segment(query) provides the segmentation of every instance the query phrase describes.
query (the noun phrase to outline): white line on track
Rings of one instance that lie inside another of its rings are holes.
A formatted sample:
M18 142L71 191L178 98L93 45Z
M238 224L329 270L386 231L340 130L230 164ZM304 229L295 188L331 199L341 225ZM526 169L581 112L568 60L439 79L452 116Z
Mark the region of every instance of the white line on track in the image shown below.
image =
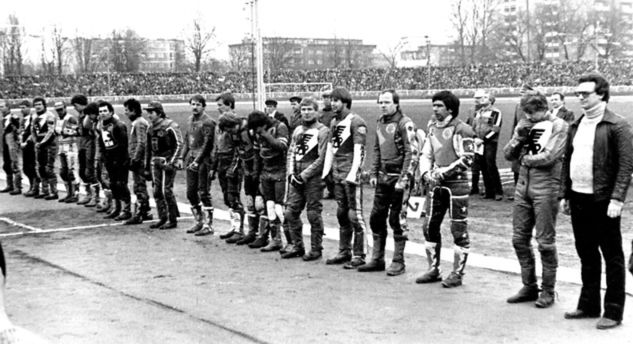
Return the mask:
M483 252L481 253L473 252L474 248L469 255L468 260L468 266L470 266L520 275L520 268L516 259L512 259L487 255ZM76 230L98 228L122 225L122 221L103 225L82 226L57 229L51 229L29 232L21 232L0 234L0 238L10 236L29 235L34 234ZM557 280L563 282L571 283L581 285L580 274L578 270L559 266L557 270ZM426 257L425 247L423 243L408 241L404 252L408 254ZM339 241L339 229L335 227L324 227L324 239ZM453 248L441 248L441 260L445 263L452 264L453 256ZM214 209L214 220L218 220L229 221L229 216L228 211L220 209ZM633 295L633 278L627 273L626 291L628 295ZM182 214L192 214L189 205L178 201L178 208ZM388 237L386 246L386 250L390 251L394 246L392 237ZM310 237L310 224L304 224L303 229L303 233L307 233L306 238ZM540 257L536 255L536 263L537 275L541 273ZM368 239L368 243L372 248L373 242L371 235L367 235ZM469 218L471 222L486 221L478 218ZM0 172L0 181L5 178L4 174ZM151 206L156 206L152 198L150 201ZM178 219L191 219L194 217L181 217ZM216 234L224 233L216 228ZM505 173L511 172L508 169L503 169Z
M38 232L42 231L42 229L34 227L24 224L14 221L12 219L5 217L0 217L0 221L8 224L12 226L15 226L26 229L32 232Z
M100 224L80 226L60 228L44 229L34 227L21 223L15 221L5 217L0 217L0 221L4 222L10 225L15 226L29 230L27 231L13 232L9 233L4 233L0 234L0 238L17 236L26 235L39 234L61 232L72 231L77 230L94 229L98 228L111 227L122 226L123 222L106 223ZM189 220L194 218L190 216L180 217L179 220ZM159 220L152 220L148 221L144 221L144 223L149 223L156 222Z

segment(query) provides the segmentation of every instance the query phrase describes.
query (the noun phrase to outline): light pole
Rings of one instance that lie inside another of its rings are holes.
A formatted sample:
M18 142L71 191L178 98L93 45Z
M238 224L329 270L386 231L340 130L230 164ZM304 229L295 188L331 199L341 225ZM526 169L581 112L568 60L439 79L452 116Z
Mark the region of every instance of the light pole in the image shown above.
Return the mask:
M597 20L595 25L594 32L594 39L595 53L595 57L594 61L595 65L595 71L598 72L599 70L599 66L598 62L600 51L599 53L598 41L599 25L599 21Z
M257 86L257 81L255 61L255 44L256 46L255 37L255 29L256 31L255 22L255 10L254 1L250 0L247 4L249 5L250 9L250 22L251 26L250 41L250 53L251 57L250 60L251 64L252 94L253 110L257 110L257 98L256 94Z
M431 64L430 47L430 43L431 43L430 39L428 35L423 36L425 39L427 51L427 90L430 90L431 86Z

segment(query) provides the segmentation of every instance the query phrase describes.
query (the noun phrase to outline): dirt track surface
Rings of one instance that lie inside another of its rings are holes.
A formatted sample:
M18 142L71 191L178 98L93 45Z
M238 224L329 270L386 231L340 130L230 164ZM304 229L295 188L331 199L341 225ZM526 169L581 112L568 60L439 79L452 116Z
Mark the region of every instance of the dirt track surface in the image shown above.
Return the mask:
M520 278L515 275L468 267L463 287L447 290L438 285L415 285L414 280L427 264L418 256L407 256L407 274L389 278L383 273L361 273L323 264L324 260L306 263L298 259L282 260L277 253L266 253L225 244L217 236L198 238L183 233L191 221L181 221L179 229L168 231L149 230L145 226L117 226L43 234L6 237L2 241L8 261L7 308L13 322L58 343L448 343L628 343L633 335L633 316L628 305L622 327L607 332L595 330L595 320L568 321L563 319L564 312L575 308L579 286L559 282L557 303L550 309L537 309L532 304L508 305L504 300L520 287ZM60 227L73 226L82 215L95 223L106 223L89 209L0 195L0 215L33 219L35 212L19 213L20 209L32 208L55 217ZM337 242L325 240L325 256L336 253ZM20 229L1 223L0 232L14 232ZM217 222L218 231L226 231L227 222ZM52 215L46 210L57 210Z

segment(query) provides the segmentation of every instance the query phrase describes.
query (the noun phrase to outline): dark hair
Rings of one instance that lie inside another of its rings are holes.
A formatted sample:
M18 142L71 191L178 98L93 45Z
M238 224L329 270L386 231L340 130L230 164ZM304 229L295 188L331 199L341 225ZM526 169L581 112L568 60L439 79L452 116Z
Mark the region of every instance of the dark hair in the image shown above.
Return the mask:
M305 97L307 98L303 98L300 103L300 107L307 106L312 106L315 111L317 111L319 110L319 106L317 101L310 97Z
M33 100L33 106L34 106L36 102L39 102L43 103L45 109L47 108L47 104L45 99L42 97L35 97Z
M111 103L110 103L106 101L101 101L98 103L98 107L100 108L103 107L107 107L108 111L112 113L114 113L114 109Z
M234 96L230 93L224 93L220 95L215 99L216 102L221 101L222 101L223 104L227 106L230 106L231 110L235 108L235 100Z
M432 98L432 102L438 101L442 101L448 110L451 111L452 116L455 118L458 116L460 103L459 99L450 91L445 90L435 93Z
M610 98L610 93L609 89L610 87L609 83L602 75L595 73L590 73L582 76L578 79L578 83L591 82L595 82L595 88L594 90L597 94L602 96L602 101L608 102Z
M79 95L74 95L71 99L71 104L76 104L86 106L88 103L87 97L81 94L77 94Z
M400 110L399 101L400 99L399 94L393 89L389 89L381 91L380 95L387 94L385 93L390 93L392 96L393 103L396 104L396 107L399 112Z
M262 126L267 126L271 123L271 119L268 115L261 111L254 111L249 114L248 119L248 127L249 129L254 130Z
M553 91L552 96L557 95L559 95L561 101L562 101L566 98L565 97L561 92L554 92Z
M398 104L399 106L399 100L400 98L398 93L393 89L389 89L381 91L380 95L387 93L391 93L394 104Z
M31 107L31 102L28 100L23 100L18 104L21 106Z
M83 111L85 115L98 115L98 109L99 107L97 103L96 102L92 102L88 104L87 104Z
M331 92L330 97L333 101L339 99L342 103L346 104L347 109L351 109L352 103L352 99L351 95L347 89L343 88L336 88Z
M523 111L528 114L533 114L540 111L548 111L548 104L546 96L544 94L537 92L530 92L523 96L520 102L520 106Z
M130 98L123 103L124 107L132 111L137 115L141 115L142 114L142 110L141 103L137 100L134 98Z
M226 130L234 127L242 122L243 118L239 118L233 114L231 113L225 113L220 116L218 120L218 128L223 131L227 131Z
M196 101L200 103L203 107L206 107L206 102L205 98L201 95L194 95L189 99L189 103L191 103L191 101Z

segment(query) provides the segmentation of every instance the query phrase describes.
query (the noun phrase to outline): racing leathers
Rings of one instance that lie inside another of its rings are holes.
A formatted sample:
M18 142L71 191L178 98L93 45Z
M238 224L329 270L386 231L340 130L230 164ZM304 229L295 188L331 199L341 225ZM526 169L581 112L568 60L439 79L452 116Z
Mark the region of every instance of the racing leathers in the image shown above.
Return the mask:
M31 136L35 143L37 165L37 169L42 185L42 192L36 197L48 200L57 199L57 179L54 170L55 160L57 153L57 145L55 135L55 131L56 115L46 110L42 111L44 112L39 113L37 118L32 127L32 134Z
M248 128L246 118L241 118L237 132L231 133L231 137L236 147L236 153L229 169L232 171L237 171L241 168L244 180L243 181L246 207L245 212L248 228L248 232L243 238L237 238L236 243L239 245L251 244L256 238L261 216L265 211L265 207L262 196L259 191L259 172L257 169L260 165L257 161L259 158L259 148L256 144L256 137ZM244 214L244 209L238 207L237 214Z
M37 116L34 112L30 112L24 115L21 124L20 137L22 153L22 161L23 171L29 180L30 188L24 195L28 197L32 197L39 194L39 188L40 180L36 170L36 163L35 144L33 140L31 139L33 123L37 120Z
M345 107L341 112L336 114L330 125L330 134L322 176L326 178L331 172L334 182L334 190L337 203L337 217L340 235L338 255L327 260L326 264L337 264L348 263L343 267L352 268L364 264L365 252L365 233L366 227L362 210L362 203L361 168L364 161L367 130L366 122L358 115L353 113Z
M67 196L59 201L61 202L71 203L77 201L76 193L78 188L78 182L80 178L79 174L78 157L78 144L79 128L77 116L65 112L57 121L55 131L57 139L59 160L60 162L60 176L65 184L67 192Z
M499 173L496 163L496 156L500 131L502 123L502 115L499 109L491 106L487 106L476 111L473 121L472 126L478 139L483 143L483 156L480 155L477 157L484 181L485 191L485 197L500 199L504 196ZM478 173L473 173L473 179L472 184L474 188L478 185Z
M136 204L134 217L125 224L140 224L144 220L151 219L150 211L149 196L147 189L145 171L147 167L146 162L147 140L148 136L149 122L139 114L137 118L133 118L128 141L129 145L130 167L129 168L132 173L133 183L133 191L136 196Z
M260 172L260 192L265 203L266 211L266 218L260 217L260 221L268 222L268 226L264 223L259 225L264 230L251 247L256 247L263 242L265 242L268 235L266 228L267 226L270 230L272 241L261 250L265 252L278 250L282 248L281 235L281 224L284 223L284 205L286 193L286 161L288 146L288 139L289 135L287 126L278 120L274 119L270 119L268 126L264 128L262 132L256 134L260 157L256 162L261 163L261 167L257 167Z
M287 252L288 258L302 256L305 252L302 230L303 224L300 218L301 211L306 208L307 217L311 227L311 249L310 256L321 257L323 230L322 211L323 207L321 201L323 194L324 183L321 177L328 142L329 128L315 119L312 123L304 123L295 129L288 152L287 165L287 173L289 180L285 214L285 218L289 227L293 245L293 249Z
M216 126L215 137L215 145L211 165L211 173L213 179L217 175L223 195L224 204L229 208L229 214L231 226L230 232L220 235L220 239L231 239L232 242L234 236L241 238L243 235L243 212L239 213L239 209L243 209L240 198L240 187L242 179L242 171L238 168L230 170L236 153L236 147L229 132L220 130L219 126ZM230 116L236 116L231 112L226 112Z
M183 139L184 139L181 157L184 163L186 170L186 192L189 203L196 222L191 228L187 230L187 233L194 233L198 236L213 234L213 208L209 188L209 160L215 138L216 123L211 117L203 112L197 115L190 115L188 122L188 127L185 131Z
M100 185L96 173L96 165L98 164L95 160L97 142L96 123L88 114L80 113L79 120L79 138L78 151L79 175L84 185L86 192L86 197L76 203L88 207L95 207L99 202L99 197Z
M116 209L109 213L108 217L118 221L123 220L128 220L131 216L131 197L128 185L129 166L130 162L128 146L128 139L127 128L125 124L113 116L111 118L102 121L102 125L99 128L99 152L103 161L109 177L111 190L113 199L122 203L122 209Z
M450 228L454 242L454 258L453 271L449 280L453 277L460 279L463 274L470 246L470 240L467 228L468 200L470 188L467 176L467 170L472 164L475 147L473 138L475 135L471 127L456 118L449 116L440 122L436 120L430 123L426 141L422 149L420 160L420 169L421 175L427 186L427 217L423 227L425 246L429 267L429 271L415 281L419 283L435 282L441 280L439 267L441 247L442 242L440 228L443 217L448 209L451 222Z
M374 203L370 217L370 225L373 235L373 242L372 259L368 264L359 267L359 271L383 271L385 265L384 258L387 235L387 217L393 231L394 245L394 253L391 266L387 270L387 274L393 276L401 274L405 272L404 257L404 250L408 232L406 220L406 213L409 196L413 186L413 178L419 153L418 151L415 125L411 119L398 110L392 114L381 116L377 124L374 148L374 161L371 168L370 177L375 185Z
M20 130L20 120L19 115L11 113L10 109L3 117L3 136L2 140L3 144L3 169L6 174L7 187L1 191L4 192L8 192L12 195L16 195L21 194L22 186L22 159L19 130Z
M183 146L182 134L177 123L170 119L158 117L151 125L148 134L147 159L151 161L153 180L153 193L159 218L159 223L152 225L160 229L167 229L176 227L179 212L175 196L173 192L173 185L177 170L175 164L176 164Z
M521 119L515 129L512 138L504 148L504 154L507 160L520 162L519 176L516 188L513 209L513 232L512 241L521 269L523 286L535 296L538 292L534 254L531 243L533 229L535 232L535 237L541 257L542 267L542 290L553 297L558 261L555 239L556 235L555 227L561 188L561 177L568 125L565 121L551 114L547 114L541 121L534 123L526 119Z
M99 142L101 139L101 133L103 125L103 121L98 118L93 122L93 126L95 135L95 155L94 164L95 176L97 179L103 190L105 197L100 204L96 206L96 211L106 213L110 215L120 212L121 205L121 201L117 199L114 199L113 194L110 176L105 165L105 156ZM120 120L117 114L113 114L113 118Z

